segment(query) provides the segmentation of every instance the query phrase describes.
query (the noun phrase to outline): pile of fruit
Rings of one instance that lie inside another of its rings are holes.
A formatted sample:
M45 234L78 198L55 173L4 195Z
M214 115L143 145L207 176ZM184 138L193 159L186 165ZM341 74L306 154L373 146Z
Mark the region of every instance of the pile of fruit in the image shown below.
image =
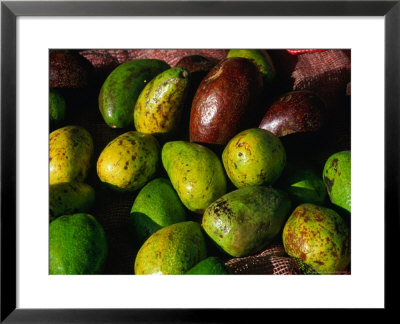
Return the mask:
M334 107L325 87L321 94L313 89L293 89L282 71L278 54L286 51L246 50L227 50L193 51L186 55L184 50L143 50L121 62L105 50L85 51L50 50L50 94L49 98L50 126L49 159L50 181L49 274L269 274L350 274L351 159L350 142L348 81L331 87L344 92ZM337 55L337 51L320 51L298 55Z

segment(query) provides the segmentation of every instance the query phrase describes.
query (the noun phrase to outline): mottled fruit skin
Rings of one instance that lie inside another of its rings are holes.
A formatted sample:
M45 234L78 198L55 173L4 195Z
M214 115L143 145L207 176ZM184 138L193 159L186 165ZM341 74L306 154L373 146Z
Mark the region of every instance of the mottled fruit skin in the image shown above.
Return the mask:
M150 82L146 86L138 97L134 110L134 123L137 131L148 134L165 134L173 132L177 127L181 119L182 111L188 88L189 80L189 72L185 69L180 67L176 67L167 70L161 73Z
M234 185L238 188L249 186L262 185L269 185L274 183L280 176L285 166L286 160L286 152L280 140L273 134L265 130L254 128L243 131L230 140L223 152L222 157L223 163L227 174Z
M135 238L138 242L142 243L152 234L162 228L177 223L186 221L186 211L171 183L168 179L161 178L157 178L145 185L138 194L132 206L130 215L134 225L135 233Z
M223 261L217 257L208 257L197 264L185 274L188 275L225 275L230 274L229 268L225 265Z
M215 243L231 256L238 257L250 255L264 248L274 239L281 229L289 214L291 206L291 203L287 195L282 191L270 187L256 186L239 189L224 195L209 206L204 213L202 221L202 226L205 231Z
M168 64L163 61L148 59L137 59L122 64L112 71L105 81L101 89L99 96L99 109L107 125L113 128L124 128L133 125L133 112L138 96L146 85L149 82L160 73L170 68Z
M190 121L190 141L194 142L214 144L226 144L245 124L246 116L252 113L262 87L262 77L257 67L248 59L235 57L222 60L207 74L200 84L197 90L192 103Z
M172 142L167 142L163 147L161 156L163 165L168 174L174 188L185 206L190 210L196 213L203 213L208 205L226 193L226 180L222 165L215 153L209 149L201 145L182 141L174 141Z
M49 94L49 112L50 124L51 126L55 126L59 125L63 122L65 117L66 103L64 98L59 91L58 91L54 89L50 89Z
M267 130L280 137L295 133L314 132L320 130L324 123L324 119L325 103L314 93L307 91L296 91L285 94L275 101L267 111L260 124L259 128Z
M320 274L332 274L339 273L347 267L350 261L350 233L348 228L341 217L333 210L312 204L302 204L295 209L285 224L283 232L283 243L286 251L291 257L300 258L303 262L311 267Z
M49 154L49 171L50 185L58 183L75 181L79 182L83 182L86 178L89 167L90 167L93 154L93 142L92 137L88 131L79 126L65 126L50 133Z
M175 224L165 227L154 233L141 247L136 257L134 270L136 275L152 274L165 275L173 275L184 274L200 261L206 258L207 254L205 241L200 224L190 221Z
M178 67L182 67L186 69L191 73L202 72L207 72L217 64L213 61L209 59L199 55L190 55L184 57L178 61L179 62L175 65Z
M329 157L325 164L323 171L323 179L329 196L332 203L346 210L351 213L351 151L344 151L333 154Z
M155 175L159 160L159 142L151 135L134 131L130 131L123 134L114 139L104 148L99 157L97 163L97 173L100 180L108 185L113 189L117 191L134 191L140 188Z
M49 273L62 275L79 274L101 274L107 257L108 247L106 236L101 224L90 214L79 213L77 214L61 216L50 223L49 230Z
M61 183L50 185L49 189L50 221L62 215L67 215L77 213L82 213L87 212L91 208L94 203L95 199L95 191L90 185L82 183L76 182L67 182L65 183Z
M227 53L227 58L236 57L242 57L251 60L258 68L262 76L264 81L271 82L274 78L276 74L276 70L271 58L268 53L264 50L252 49L232 49Z

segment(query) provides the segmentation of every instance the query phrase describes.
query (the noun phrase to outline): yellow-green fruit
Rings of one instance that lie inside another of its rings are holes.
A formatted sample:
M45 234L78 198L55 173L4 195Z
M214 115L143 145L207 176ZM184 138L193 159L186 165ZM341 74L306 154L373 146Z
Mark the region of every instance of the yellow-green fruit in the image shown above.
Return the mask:
M283 232L283 242L286 252L291 256L300 259L320 274L334 274L343 271L348 265L350 261L350 232L342 217L333 210L312 204L302 204L295 209L285 224Z
M190 221L175 224L162 228L149 237L140 249L136 257L134 269L136 275L151 274L166 275L170 274L175 275L180 274L184 274L207 256L205 239L199 223Z
M226 193L226 180L222 165L215 153L209 149L201 145L182 141L167 142L163 147L162 152L162 162L164 167L167 172L173 186L185 206L190 210L196 213L203 213L206 208L214 201Z
M286 152L279 138L274 135L270 132L262 129L254 128L243 131L230 140L224 150L222 156L223 163L228 176L234 185L238 188L249 186L262 185L269 185L275 182L281 174L285 166L286 158Z
M248 59L254 63L258 68L265 81L270 81L274 78L276 74L276 70L273 63L271 58L268 53L264 50L252 49L232 49L227 53L227 58L234 57L240 57Z
M97 173L101 181L107 184L112 188L118 191L133 191L139 189L149 180L154 176L156 171L159 160L159 145L156 139L151 135L145 134L135 131L131 131L121 135L110 142L104 149L100 155L97 162Z
M91 136L87 130L79 126L66 126L52 132L50 135L49 154L50 185L58 183L75 181L79 182L83 182L86 178L93 154L93 141Z
M50 222L59 216L86 212L90 209L94 202L95 198L95 193L93 188L89 185L84 183L74 182L70 182L66 183L61 183L50 185L49 192L50 218Z
M137 131L148 134L162 134L169 133L175 130L181 118L184 101L187 93L189 77L189 73L186 69L179 67L174 67L163 72L156 77L149 83L148 83L139 96L134 109L134 123Z

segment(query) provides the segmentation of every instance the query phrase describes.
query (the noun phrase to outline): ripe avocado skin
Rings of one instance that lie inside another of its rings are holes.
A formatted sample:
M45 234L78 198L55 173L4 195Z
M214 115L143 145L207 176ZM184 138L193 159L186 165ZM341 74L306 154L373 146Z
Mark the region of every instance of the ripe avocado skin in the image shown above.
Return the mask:
M138 97L145 86L149 82L157 75L165 70L169 69L169 65L165 62L160 60L146 59L138 59L124 63L120 65L112 71L105 81L100 91L99 98L99 109L107 125L113 128L124 128L129 126L133 126L133 111Z
M346 210L351 214L351 151L344 151L333 154L329 157L325 164L323 171L323 179L329 196L332 203Z
M151 235L163 227L177 223L186 221L186 211L183 205L169 180L164 178L157 178L145 185L140 191L133 204L130 215L134 225L136 240L141 244Z
M228 267L226 267L223 261L222 261L217 257L209 257L201 261L186 273L188 275L223 275L230 274Z
M89 214L79 213L77 214L61 216L50 223L49 232L49 274L98 274L102 272L106 260L108 248L105 232L99 222Z
M188 221L175 224L162 228L149 237L140 249L136 257L134 269L136 275L152 274L169 275L184 274L199 262L207 257L206 245L204 236L202 232L200 224L192 221Z

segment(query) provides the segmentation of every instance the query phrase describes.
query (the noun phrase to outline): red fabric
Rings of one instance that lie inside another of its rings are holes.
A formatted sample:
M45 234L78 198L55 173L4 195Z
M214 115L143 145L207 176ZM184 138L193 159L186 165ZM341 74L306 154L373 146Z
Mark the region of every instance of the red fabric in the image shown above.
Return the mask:
M287 52L293 55L297 55L306 53L321 52L326 51L323 49L287 49Z

